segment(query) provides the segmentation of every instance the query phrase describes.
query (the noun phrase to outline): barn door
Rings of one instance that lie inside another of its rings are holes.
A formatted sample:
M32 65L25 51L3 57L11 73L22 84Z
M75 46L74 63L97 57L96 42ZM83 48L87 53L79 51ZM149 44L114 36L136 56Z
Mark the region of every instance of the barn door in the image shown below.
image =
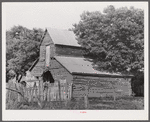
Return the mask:
M48 72L44 72L43 75L43 81L45 82L54 83L55 81L50 71L46 71Z
M46 46L46 59L45 63L46 67L49 67L50 63L50 45L48 46Z

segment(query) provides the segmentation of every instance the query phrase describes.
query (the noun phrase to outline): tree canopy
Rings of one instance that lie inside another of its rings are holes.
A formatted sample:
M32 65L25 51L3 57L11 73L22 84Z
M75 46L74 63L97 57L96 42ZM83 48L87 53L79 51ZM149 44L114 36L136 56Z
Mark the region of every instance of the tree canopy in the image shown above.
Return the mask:
M25 73L32 64L36 59L39 55L39 51L40 41L42 36L44 32L42 29L38 29L34 28L31 30L21 26L14 26L14 27L7 31L6 34L6 78L7 82L12 76L12 75L16 75L17 77L21 74L22 75L26 74Z
M73 30L77 37L78 42L82 47L86 49L85 53L85 57L86 56L93 58L95 68L97 68L97 70L103 70L111 72L118 72L122 73L133 74L135 78L132 78L131 87L132 85L132 90L135 94L136 95L144 95L144 60L144 11L140 9L137 9L133 7L128 8L124 7L116 9L114 6L111 5L104 9L103 13L99 12L100 11L90 12L86 11L81 14L81 19L78 24L74 24Z
M111 5L104 9L103 13L99 12L100 11L90 12L84 12L80 15L81 19L78 24L74 24L74 26L73 30L77 37L77 39L79 43L82 47L86 49L86 51L85 55L92 57L94 59L94 63L97 64L97 69L102 70L106 70L110 72L114 72L133 73L140 70L144 68L144 11L140 9L136 9L133 7L129 7L131 8L124 7L116 9L114 6Z

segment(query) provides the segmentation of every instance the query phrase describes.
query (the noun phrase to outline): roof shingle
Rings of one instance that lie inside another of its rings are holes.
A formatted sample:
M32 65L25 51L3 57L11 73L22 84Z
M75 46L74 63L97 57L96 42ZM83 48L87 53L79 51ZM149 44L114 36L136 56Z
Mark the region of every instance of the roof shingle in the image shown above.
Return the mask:
M94 75L113 76L123 76L123 75L115 73L112 73L100 71L94 69L93 66L93 62L86 58L80 57L81 58L75 57L67 57L59 56L55 56L55 59L60 63L72 74L81 74L90 75L90 74Z
M67 45L71 46L75 46L80 47L80 46L77 41L76 38L75 33L74 35L73 31L63 30L48 28L47 29L47 30L49 34L52 39L52 40L54 43L55 44Z

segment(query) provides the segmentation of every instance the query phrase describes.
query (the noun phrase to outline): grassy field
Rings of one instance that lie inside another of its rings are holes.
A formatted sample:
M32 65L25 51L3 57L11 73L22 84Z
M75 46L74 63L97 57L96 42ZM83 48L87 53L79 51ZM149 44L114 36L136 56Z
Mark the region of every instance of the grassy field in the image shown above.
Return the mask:
M144 108L144 98L142 97L123 97L125 98L121 97L123 98L119 98L115 101L114 101L111 99L93 99L89 100L90 105L90 109L100 109L105 110L109 109L122 110L143 110Z
M42 108L39 106L37 102L27 103L28 102L15 103L14 101L13 106L13 107L14 108L10 107L6 109L21 109L38 110L42 110L40 109L49 110L82 110L86 109L91 110L144 110L144 98L142 97L127 97L123 98L119 98L115 100L117 101L113 101L113 99L107 98L100 99L96 98L89 98L89 101L88 108L85 108L84 106L84 102L83 100L77 101L74 100L70 102L61 102L57 101L45 102L42 103Z

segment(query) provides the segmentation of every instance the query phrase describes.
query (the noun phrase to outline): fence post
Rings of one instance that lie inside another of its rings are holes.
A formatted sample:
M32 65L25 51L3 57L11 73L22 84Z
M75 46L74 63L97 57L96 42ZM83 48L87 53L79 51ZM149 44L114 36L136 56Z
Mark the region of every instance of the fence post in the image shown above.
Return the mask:
M61 102L61 90L60 81L58 81L59 94L59 99Z
M49 101L49 95L50 83L48 83L47 95L47 101Z
M116 94L115 85L115 81L112 81L113 94L113 100L116 101Z
M33 98L34 92L34 88L31 88L31 102L33 102Z
M62 108L61 95L61 85L59 79L58 81L58 87L59 91L58 89L59 93L59 97L60 105L60 110Z
M49 101L51 101L51 86L52 86L49 82Z
M35 88L35 97L34 101L36 101L37 95L37 85Z
M86 87L85 85L85 91L84 98L84 102L85 108L88 108L88 98L89 86L88 87L89 83Z
M85 94L84 99L85 108L88 108L88 96L86 95Z
M40 87L39 85L40 96L40 100L43 101L43 80L41 76L40 78L40 83L39 81Z

